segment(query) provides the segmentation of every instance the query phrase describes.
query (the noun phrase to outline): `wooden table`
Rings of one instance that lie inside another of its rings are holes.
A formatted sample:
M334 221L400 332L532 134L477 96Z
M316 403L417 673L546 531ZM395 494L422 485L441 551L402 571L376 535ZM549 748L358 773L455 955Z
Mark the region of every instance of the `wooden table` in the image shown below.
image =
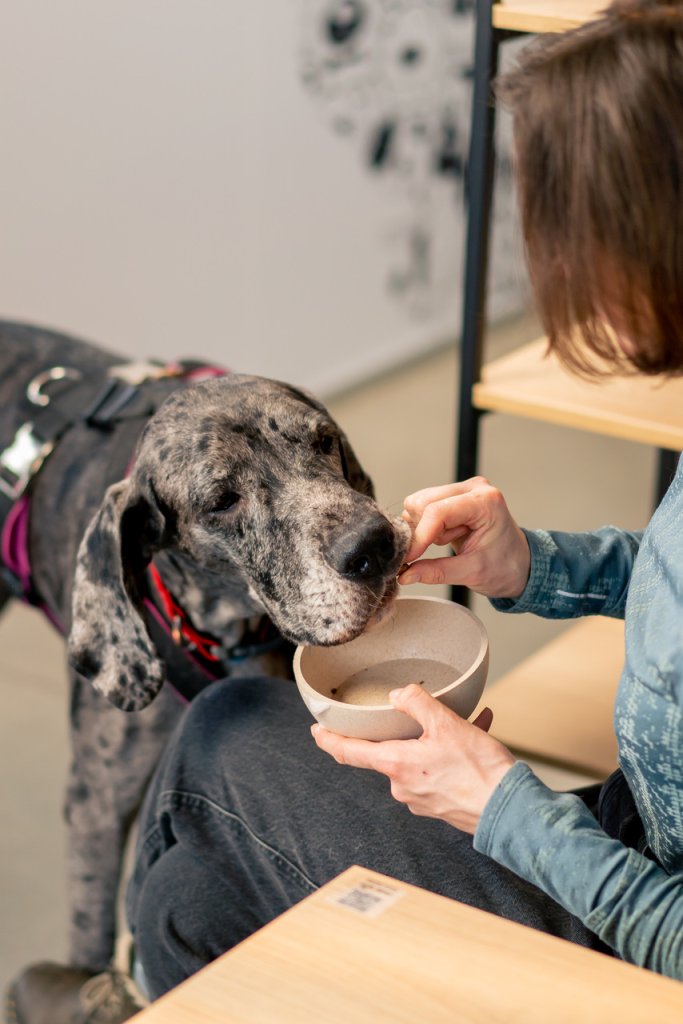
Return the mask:
M654 1024L679 1024L683 1018L683 985L373 872L354 866L135 1017L136 1024L346 1024L491 1024L514 1021L518 1024Z

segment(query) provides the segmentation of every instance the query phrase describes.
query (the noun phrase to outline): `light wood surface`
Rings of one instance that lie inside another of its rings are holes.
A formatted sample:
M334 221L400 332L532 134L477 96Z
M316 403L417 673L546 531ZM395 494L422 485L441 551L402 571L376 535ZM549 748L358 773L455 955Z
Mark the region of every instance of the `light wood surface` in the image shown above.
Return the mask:
M472 401L477 408L508 413L678 451L683 450L683 379L611 378L598 383L584 381L564 369L554 355L545 356L546 342L540 338L483 367L482 380L473 387Z
M525 754L587 772L603 779L616 767L617 749L613 726L613 704L624 658L624 626L620 620L592 617L583 619L486 688L483 701L493 709L494 718L491 733L521 755Z
M575 27L593 19L607 4L607 0L603 3L596 3L596 0L509 0L494 4L492 20L495 27L514 31L534 33L561 32Z
M683 1017L683 984L659 976L355 866L135 1017L136 1024L391 1024L488 1024L513 1021L528 1024L637 1024L679 1024Z

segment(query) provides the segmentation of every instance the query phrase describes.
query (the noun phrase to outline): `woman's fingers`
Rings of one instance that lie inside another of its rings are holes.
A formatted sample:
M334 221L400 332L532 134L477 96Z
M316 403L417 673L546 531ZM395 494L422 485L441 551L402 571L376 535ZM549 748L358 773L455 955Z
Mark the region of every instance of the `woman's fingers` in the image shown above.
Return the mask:
M472 724L482 730L488 733L493 721L493 712L489 707L485 707L473 722Z
M413 528L413 539L405 561L413 561L421 556L431 544L443 545L451 543L469 534L480 513L477 500L470 494L462 494L433 501L425 506L418 520L410 523Z
M423 734L428 734L433 731L444 717L450 717L455 714L447 708L424 689L417 684L411 684L402 688L391 691L389 698L394 707L414 719L423 729Z
M428 505L434 502L463 494L486 482L481 476L466 480L422 489L407 496L404 501L405 511L415 520L419 519Z
M400 574L398 581L400 585L409 585L419 583L439 585L438 584L460 585L468 583L468 563L466 559L453 556L446 556L435 559L421 559L412 563L409 568Z
M501 744L487 734L492 718L491 709L484 709L473 724L464 720L415 683L391 692L390 699L394 707L412 718L423 727L420 739L372 742L336 735L315 724L311 729L317 745L341 764L375 770L390 779L392 796L416 814L439 818L464 831L474 834L483 809L500 780L515 762L514 756Z
M406 754L409 741L403 740L376 742L353 738L334 733L317 724L310 728L317 745L333 757L338 763L389 774ZM389 698L396 709L411 717L422 727L424 736L432 734L444 720L455 720L456 725L465 722L416 683L390 692Z
M405 501L404 519L411 525L413 536L405 561L410 565L400 576L400 584L407 585L415 583L463 585L489 597L517 598L522 594L527 583L530 567L530 553L527 539L512 517L501 492L483 478L477 477L463 482L424 490L408 496ZM451 544L457 553L457 558L422 559L430 544L443 545Z
M311 732L318 747L332 756L338 763L364 769L371 769L387 775L387 759L390 752L387 748L405 741L386 741L381 743L360 739L348 737L330 731L318 724L311 726Z
M435 733L439 726L447 722L452 729L457 730L462 726L466 730L470 724L455 712L447 707L428 692L415 683L404 687L393 691L389 694L389 698L395 708L409 715L422 726L425 738ZM488 733L493 720L493 711L486 706L471 724Z
M430 540L429 535L425 535L422 529L418 534L414 532L412 542L406 556L406 561L413 562L420 558L432 544L441 545L450 545L456 553L461 544L472 533L468 525L460 525L442 532L438 538Z

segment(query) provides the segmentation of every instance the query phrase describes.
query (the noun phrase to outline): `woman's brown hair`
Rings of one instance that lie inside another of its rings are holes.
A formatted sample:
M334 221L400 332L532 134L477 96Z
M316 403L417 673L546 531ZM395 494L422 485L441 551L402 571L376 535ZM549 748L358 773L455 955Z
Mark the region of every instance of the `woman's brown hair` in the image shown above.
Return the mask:
M593 352L611 367L650 373L683 374L683 0L618 0L595 21L564 34L539 37L524 49L516 68L496 82L496 93L513 114L517 184L531 282L551 349L570 367L583 374L597 373ZM634 349L625 356L615 343L610 327L630 340Z

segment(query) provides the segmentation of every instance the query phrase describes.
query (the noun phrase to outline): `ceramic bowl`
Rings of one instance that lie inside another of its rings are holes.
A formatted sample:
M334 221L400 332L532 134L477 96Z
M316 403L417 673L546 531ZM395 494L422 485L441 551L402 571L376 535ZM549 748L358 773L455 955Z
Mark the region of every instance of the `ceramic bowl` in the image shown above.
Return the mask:
M412 682L418 683L463 717L468 718L479 702L486 680L488 668L488 638L483 624L472 612L455 602L429 596L399 597L384 622L347 643L332 647L297 647L294 658L294 674L301 695L311 713L325 728L349 736L378 740L420 736L421 728L412 718L393 709L388 699L389 691Z

